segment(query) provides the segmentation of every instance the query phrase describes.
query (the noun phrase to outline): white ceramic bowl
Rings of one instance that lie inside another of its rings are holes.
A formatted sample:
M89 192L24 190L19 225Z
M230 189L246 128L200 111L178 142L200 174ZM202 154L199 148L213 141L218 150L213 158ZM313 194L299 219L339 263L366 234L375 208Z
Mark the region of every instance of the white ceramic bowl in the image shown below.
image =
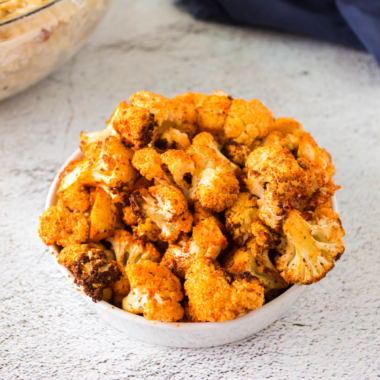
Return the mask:
M295 302L304 290L306 286L293 285L280 296L260 308L238 318L234 320L221 323L169 323L147 320L141 316L135 315L119 309L104 301L96 303L82 293L88 302L101 318L108 324L125 333L129 337L153 344L174 347L190 347L197 348L221 345L241 340L254 334L267 327L285 314ZM56 193L59 172L53 182L49 191L46 203L46 209L56 204L58 199ZM74 287L72 273L57 263L58 249L51 247L56 263L62 273ZM70 161L80 159L84 157L79 149L72 154L59 171L60 173ZM332 206L334 211L338 212L336 198L332 197Z

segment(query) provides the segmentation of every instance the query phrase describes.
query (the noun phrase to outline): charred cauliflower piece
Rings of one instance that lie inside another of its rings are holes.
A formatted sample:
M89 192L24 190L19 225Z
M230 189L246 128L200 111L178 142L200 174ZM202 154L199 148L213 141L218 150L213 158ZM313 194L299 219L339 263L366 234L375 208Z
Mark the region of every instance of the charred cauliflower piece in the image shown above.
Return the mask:
M294 210L290 211L283 225L284 237L281 244L278 248L279 254L275 259L276 267L280 271L281 275L288 283L299 284L309 284L320 281L334 266L334 262L340 258L344 251L344 245L342 241L345 233L337 214L328 208L319 208L314 213L312 219L308 221L304 220L300 214Z
M189 319L194 322L222 322L234 319L239 316L247 313L262 306L264 299L264 289L259 280L248 273L244 273L236 275L231 274L220 268L216 268L214 264L214 260L207 258L200 258L191 266L186 275L186 280L184 285L185 293L189 297L188 307L186 311Z
M169 150L161 156L163 164L172 177L174 182L182 189L186 189L187 190L191 188L192 183L195 172L195 165L189 154L184 151L180 150Z
M122 306L125 311L136 314L143 314L146 319L167 322L172 322L180 320L184 316L184 311L179 302L183 299L180 280L167 269L151 261L142 261L142 262L128 266L127 271L131 286L131 292L123 299Z
M233 163L222 154L220 149L221 149L220 145L216 142L214 138L210 133L206 132L202 132L195 136L192 143L195 146L199 145L200 146L206 146L214 150L224 166L236 175L238 176L241 174L241 170L238 166Z
M268 226L278 232L286 213L285 209L290 207L297 208L302 208L302 201L311 185L309 177L305 171L300 167L290 151L279 146L268 146L259 148L250 154L246 164L247 175L246 184L250 192L258 197L258 217Z
M124 267L128 265L134 264L139 262L142 260L148 260L156 262L160 261L160 254L152 243L146 242L139 240L135 239L128 231L119 229L120 230L116 230L114 236L107 239L107 241L111 243L116 256L116 260L118 264Z
M319 205L326 203L335 194L335 190L339 188L334 183L332 178L335 172L335 168L331 162L331 158L327 151L319 147L310 135L305 135L300 138L298 151L297 154L299 165L310 175L312 182L312 186L309 190L310 201L308 207L312 210Z
M234 141L230 142L227 142L223 147L221 151L230 161L239 166L243 168L244 167L249 155L252 151L244 144L240 144Z
M84 214L79 212L73 213L66 208L61 206L52 206L42 214L40 218L38 231L41 238L46 245L50 246L57 244L64 247L72 244L83 243L87 241L89 234L89 226Z
M144 108L134 107L129 107L118 112L113 122L115 129L119 132L121 139L125 146L130 147L136 150L141 149L150 143L152 139L154 126L155 126L154 115Z
M168 128L160 135L158 137L153 143L154 148L159 152L163 153L171 149L186 150L191 144L188 135L179 131L178 129L172 128Z
M260 101L253 99L248 102L242 99L236 99L232 101L224 127L224 131L227 138L239 144L244 144L249 147L258 139L265 137L268 133L270 128L274 120L271 110L270 112Z
M133 148L137 150L142 148L150 143L152 139L154 126L155 126L154 115L144 108L134 107L130 107L124 100L116 109L107 123L107 127L103 131L84 133L83 131L80 136L81 142L80 146L83 153L88 156L92 149L94 144L101 142L110 136L121 139L125 146Z
M251 238L245 245L234 252L232 251L226 258L224 266L228 272L236 274L247 272L258 278L264 287L266 293L273 290L282 289L288 287L288 283L282 278L279 272L273 264L268 256L269 250L258 243L257 238Z
M191 231L193 220L192 216L188 209L188 205L186 199L179 189L173 186L165 186L160 185L136 191L131 195L130 200L133 212L138 218L139 222L142 222L148 218L156 224L161 231L159 237L162 241L173 242L178 238L181 231L186 232Z
M58 259L58 263L63 265L73 273L74 277L74 283L83 290L85 294L92 298L93 302L101 301L103 298L103 290L107 288L112 284L120 280L121 276L121 272L118 267L116 262L111 260L108 262L106 253L99 249L93 248L86 244L74 244L64 248L60 253Z
M196 115L194 108L191 104L174 99L174 100L167 98L163 96L146 91L142 91L134 94L130 97L130 104L133 106L143 108L147 110L154 115L154 118L157 128L154 134L154 141L166 128L173 127L180 131L186 133L191 137L197 132Z
M216 223L213 220L207 219L197 224L193 229L193 237L189 240L186 234L176 245L170 245L163 257L161 264L173 272L177 276L181 278L185 278L186 273L195 260L200 257L207 257L215 259L223 249L227 248L227 240Z

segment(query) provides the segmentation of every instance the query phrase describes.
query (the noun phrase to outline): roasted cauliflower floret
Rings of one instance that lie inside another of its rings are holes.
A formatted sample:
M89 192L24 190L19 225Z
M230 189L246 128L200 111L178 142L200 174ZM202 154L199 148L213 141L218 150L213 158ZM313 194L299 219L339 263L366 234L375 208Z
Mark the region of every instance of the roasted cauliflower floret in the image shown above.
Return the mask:
M298 212L293 210L289 212L287 218L283 224L284 235L282 242L278 248L279 254L275 259L276 267L280 271L281 275L288 283L299 284L309 284L320 281L334 266L334 262L340 258L344 251L344 245L342 241L345 233L337 214L328 208L320 208L315 211L311 220L305 221Z
M295 136L300 137L305 134L308 134L304 130L302 125L293 118L291 117L280 117L282 118L277 118L273 123L270 128L270 132L280 132L286 135L290 134Z
M81 132L80 137L80 147L84 155L88 157L93 155L94 148L98 142L102 142L111 135L119 139L122 137L120 135L116 127L115 122L119 114L120 114L130 107L124 100L119 105L114 111L110 119L106 122L107 126L104 130L93 132Z
M105 191L101 188L96 188L94 196L94 202L90 214L89 218L90 226L90 231L89 236L90 240L94 242L98 242L108 237L113 235L115 230L115 225L117 214L117 210L116 206L112 203L112 197Z
M163 132L153 143L154 148L159 152L163 153L171 149L186 150L191 144L189 138L187 134L181 132L177 129L170 127Z
M122 306L124 310L136 314L143 314L146 319L151 320L157 320L165 322L172 322L180 320L184 316L184 311L179 302L183 299L180 280L167 269L151 261L141 261L140 263L131 265L127 267L127 272L131 287L131 292L123 299Z
M335 194L335 190L339 188L334 183L332 178L335 172L335 168L331 161L331 158L327 151L319 147L310 135L303 135L300 139L297 155L299 165L310 175L312 182L312 186L309 190L310 201L308 206L312 210L319 205L325 203Z
M216 223L213 220L207 219L197 224L193 229L193 237L189 240L185 234L182 238L176 245L170 245L163 257L161 264L172 271L177 276L181 278L185 278L186 273L195 260L200 257L207 257L215 259L223 249L227 248L227 240Z
M180 151L171 150L162 155L163 161L173 180L183 192L188 202L192 204L195 200L199 200L202 206L216 212L220 212L231 205L236 198L239 191L239 184L234 174L224 166L216 151L212 148L202 145L193 145L184 152Z
M253 99L248 102L242 99L236 99L232 101L224 127L224 131L227 138L240 144L244 144L250 147L257 139L261 139L267 135L274 120L272 112L267 109L260 101Z
M141 240L153 242L157 242L161 233L161 229L158 226L152 219L148 218L142 220L136 219L138 220L138 224L134 226L132 226L133 234L136 239Z
M249 193L239 193L237 198L230 208L225 211L226 223L226 229L230 232L235 243L239 245L243 245L249 238L253 236L251 228L252 222L258 219L257 214L257 198Z
M90 193L88 188L79 182L75 182L75 183L68 187L64 191L60 191L58 188L57 194L63 206L68 208L72 211L85 213L89 209L91 205ZM70 162L60 174L59 178L60 182L70 173L77 167L81 165L81 161L77 160Z
M116 263L119 270L121 274L121 276L119 280L110 284L110 288L112 289L112 294L114 302L120 304L121 300L127 295L129 294L130 290L130 283L126 272L125 267L124 267L118 263ZM104 298L103 296L103 300L105 300Z
M63 178L59 191L64 191L73 184L78 183L89 186L98 186L103 188L112 198L114 202L123 203L130 190L140 175L133 167L131 163L133 152L130 148L126 148L120 140L113 136L109 136L102 142L97 143L99 149L96 150L96 155L82 161L73 171Z
M191 104L174 99L174 100L167 98L163 96L146 91L142 91L134 94L130 97L130 103L132 106L144 108L154 115L155 122L158 127L154 133L154 140L166 129L170 127L174 127L182 132L187 133L190 137L194 136L197 131L196 116L194 108Z
M228 95L217 89L212 95L206 96L205 94L189 92L181 95L177 95L174 99L188 104L194 108L196 112L197 123L198 123L200 132L211 132L215 138L220 142L224 137L224 124L231 104L232 98Z
M161 231L159 238L164 241L173 242L177 239L181 231L186 232L191 231L193 220L192 216L188 209L188 205L186 199L179 189L173 186L165 186L160 185L136 191L131 195L130 200L133 213L138 217L139 223L149 218L158 226Z
M107 127L103 131L84 133L83 131L80 135L82 151L87 157L93 148L93 145L104 140L110 136L121 139L125 146L133 148L137 150L142 148L150 143L152 139L153 131L155 124L154 119L154 115L144 108L134 107L130 107L124 100L116 109L107 123Z
M278 271L271 261L268 254L269 250L258 243L257 238L251 238L245 245L235 251L233 251L226 257L224 265L225 268L228 272L236 274L247 272L258 278L264 287L266 293L272 290L281 289L288 287L288 283L283 279Z
M121 139L125 146L138 150L144 147L150 143L152 139L154 126L155 126L154 115L144 108L134 107L128 107L128 108L121 110L116 116L113 123L115 127L114 128L119 132Z
M220 145L219 145L211 134L207 132L202 132L195 136L192 143L194 146L198 145L202 146L206 146L214 150L224 166L232 172L236 174L238 177L241 173L241 169L222 154L220 149L221 149Z
M156 262L160 261L160 254L152 243L147 242L140 240L135 239L128 231L119 229L120 230L116 230L114 236L107 239L107 241L111 243L116 256L116 260L122 267L140 262L142 260L148 260Z
M262 139L259 145L261 146L278 145L284 148L288 149L294 154L296 153L300 142L300 137L304 135L308 135L304 130L301 124L294 119L289 117L285 117L283 118L279 118L275 120L271 127L268 135Z
M132 161L133 166L140 172L140 174L149 180L154 180L157 184L166 185L164 184L170 185L171 181L164 172L162 168L162 162L161 155L152 148L145 148L135 152Z
M258 217L268 226L276 231L280 228L281 222L284 218L286 214L285 209L291 207L298 208L302 208L302 201L311 185L309 177L305 171L300 167L290 151L279 146L268 146L254 150L250 155L246 164L247 176L246 185L250 192L258 197Z
M41 238L46 245L51 246L55 244L63 246L74 244L83 243L87 241L89 234L89 225L83 213L78 212L72 213L67 208L60 206L52 206L42 214L40 218L38 231Z
M133 185L139 176L139 173L132 167L131 160L133 155L132 151L125 147L119 140L114 137L109 137L104 141L99 160L95 161L95 166L92 172L92 176L96 182L101 184L106 191L114 198L119 194L123 192L127 192Z
M227 142L222 148L221 152L232 162L237 165L243 168L244 167L249 155L252 151L244 144L240 144L234 141L230 141L232 142Z
M216 212L221 212L231 205L237 197L239 190L239 183L234 174L223 166L218 166L216 169L208 168L202 171L201 177L194 194L194 199L200 200L201 205Z
M132 208L131 206L127 206L123 208L123 220L126 225L131 227L132 226L137 225L138 221L137 217L133 213Z
M99 249L93 248L86 244L75 244L65 247L60 253L58 259L58 263L63 265L73 273L74 277L74 283L83 290L85 294L92 298L93 302L101 301L103 298L103 290L107 288L112 284L120 280L121 276L121 272L118 267L116 262L111 260L108 262L106 253Z
M246 314L251 310L261 307L264 301L264 289L259 280L248 273L249 272L236 275L231 274L220 268L216 268L213 259L205 258L200 258L191 266L186 275L186 280L184 285L185 293L189 299L187 313L190 320L194 322L222 322L234 319L240 315Z
M174 182L182 189L190 189L192 184L194 173L195 175L195 165L190 155L184 151L180 150L169 150L161 156L163 163L173 179Z
M195 201L194 204L194 210L193 214L194 220L194 224L196 225L206 220L212 220L219 228L222 232L224 235L227 231L227 230L225 226L221 221L217 215L217 214L203 207L199 201Z

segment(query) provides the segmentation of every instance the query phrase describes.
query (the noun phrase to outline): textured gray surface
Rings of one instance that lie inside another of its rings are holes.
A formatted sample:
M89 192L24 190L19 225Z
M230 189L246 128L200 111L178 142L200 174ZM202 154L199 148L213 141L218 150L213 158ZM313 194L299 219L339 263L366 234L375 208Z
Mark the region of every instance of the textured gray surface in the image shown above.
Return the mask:
M269 31L228 27L196 22L164 0L120 1L115 5L80 54L59 71L27 92L0 104L0 255L1 259L0 296L0 379L101 379L139 378L176 379L266 379L374 379L380 375L380 320L379 316L380 260L379 246L380 214L379 190L380 186L380 71L369 55L321 42ZM42 212L49 185L58 167L77 146L79 131L101 129L115 106L135 91L146 89L170 96L188 90L211 92L218 87L236 97L256 97L273 110L276 116L295 116L331 154L337 169L336 183L343 187L338 193L341 215L346 231L346 252L333 271L320 283L309 287L302 298L284 318L256 336L236 344L200 350L168 349L141 344L104 325L67 283L57 269L36 233L38 217Z

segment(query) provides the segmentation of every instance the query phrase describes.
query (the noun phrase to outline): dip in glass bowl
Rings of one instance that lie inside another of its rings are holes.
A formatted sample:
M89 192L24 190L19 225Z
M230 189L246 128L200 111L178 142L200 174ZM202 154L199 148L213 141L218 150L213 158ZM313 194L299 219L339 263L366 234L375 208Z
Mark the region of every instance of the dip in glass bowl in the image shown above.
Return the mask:
M73 56L81 46L85 39L92 31L105 14L112 0L9 0L0 4L0 101L27 88L47 76Z

